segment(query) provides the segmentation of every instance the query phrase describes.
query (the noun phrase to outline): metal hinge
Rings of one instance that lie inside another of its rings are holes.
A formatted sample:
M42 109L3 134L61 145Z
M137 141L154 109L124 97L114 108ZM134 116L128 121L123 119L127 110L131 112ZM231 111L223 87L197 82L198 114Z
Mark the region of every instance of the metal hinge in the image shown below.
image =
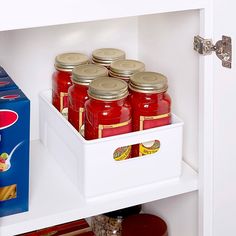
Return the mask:
M232 50L231 37L226 36L222 36L222 40L217 41L217 42L215 45L213 44L211 39L205 39L199 36L195 36L194 39L194 50L203 55L209 55L214 51L219 59L222 61L222 66L224 67L231 68L232 60Z

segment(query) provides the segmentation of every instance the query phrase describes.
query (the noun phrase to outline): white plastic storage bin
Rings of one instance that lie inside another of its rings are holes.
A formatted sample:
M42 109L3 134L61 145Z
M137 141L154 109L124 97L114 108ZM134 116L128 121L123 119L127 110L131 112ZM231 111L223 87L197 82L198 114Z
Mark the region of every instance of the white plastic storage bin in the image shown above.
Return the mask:
M51 90L40 93L40 137L42 142L48 149L68 176L71 181L76 185L81 193L86 199L97 196L157 182L181 176L182 144L182 140L183 122L176 116L172 114L172 124L143 131L133 132L128 134L120 135L88 141L84 139L54 107L51 103ZM150 141L159 139L160 143L160 149L157 153L142 157L134 158L116 162L113 158L113 152L119 147Z

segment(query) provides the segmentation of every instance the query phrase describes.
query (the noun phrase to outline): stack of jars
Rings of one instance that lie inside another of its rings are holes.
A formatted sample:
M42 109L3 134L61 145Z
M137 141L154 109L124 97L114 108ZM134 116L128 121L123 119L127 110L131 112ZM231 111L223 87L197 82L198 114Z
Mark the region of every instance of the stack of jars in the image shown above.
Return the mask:
M121 236L122 234L122 223L127 217L139 214L141 210L141 205L138 205L134 206L118 210L100 215L91 217L91 227L96 236Z
M53 104L66 118L68 108L68 121L88 140L100 138L137 131L143 130L169 124L171 123L171 101L169 96L166 91L168 87L167 83L167 79L164 75L154 72L145 72L145 64L139 61L122 59L126 56L122 50L110 49L100 49L93 52L92 64L88 64L88 57L81 54L65 54L57 56L55 66L57 71L53 74ZM122 147L117 149L114 154L114 160L122 160L132 157L141 156L154 153L158 151L160 147L160 143L157 139L147 143L142 143L135 145Z
M168 236L168 232L167 225L164 220L157 216L156 215L140 213L141 209L141 204L136 206L130 207L111 212L103 214L104 215L93 216L91 220L91 227L96 236L154 236Z

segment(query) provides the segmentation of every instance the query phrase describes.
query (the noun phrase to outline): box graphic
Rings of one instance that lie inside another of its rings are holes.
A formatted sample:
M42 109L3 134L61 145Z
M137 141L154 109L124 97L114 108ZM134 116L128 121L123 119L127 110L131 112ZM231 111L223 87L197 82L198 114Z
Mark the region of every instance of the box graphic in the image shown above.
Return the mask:
M4 69L0 66L0 91L3 91L13 89L17 89L18 87L10 77Z
M7 77L8 75L4 69L0 66L0 78Z
M29 135L30 113L30 102L20 89L16 89L14 90L0 91L0 216L5 216L29 210L28 209L29 176Z

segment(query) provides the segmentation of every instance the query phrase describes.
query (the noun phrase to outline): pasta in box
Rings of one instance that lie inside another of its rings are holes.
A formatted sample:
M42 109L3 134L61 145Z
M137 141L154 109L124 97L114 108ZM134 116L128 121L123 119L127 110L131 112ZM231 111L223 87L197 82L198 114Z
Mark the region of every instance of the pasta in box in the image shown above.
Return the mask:
M0 216L4 216L26 211L28 210L29 174L29 134L30 112L30 101L19 88L14 90L0 91Z

